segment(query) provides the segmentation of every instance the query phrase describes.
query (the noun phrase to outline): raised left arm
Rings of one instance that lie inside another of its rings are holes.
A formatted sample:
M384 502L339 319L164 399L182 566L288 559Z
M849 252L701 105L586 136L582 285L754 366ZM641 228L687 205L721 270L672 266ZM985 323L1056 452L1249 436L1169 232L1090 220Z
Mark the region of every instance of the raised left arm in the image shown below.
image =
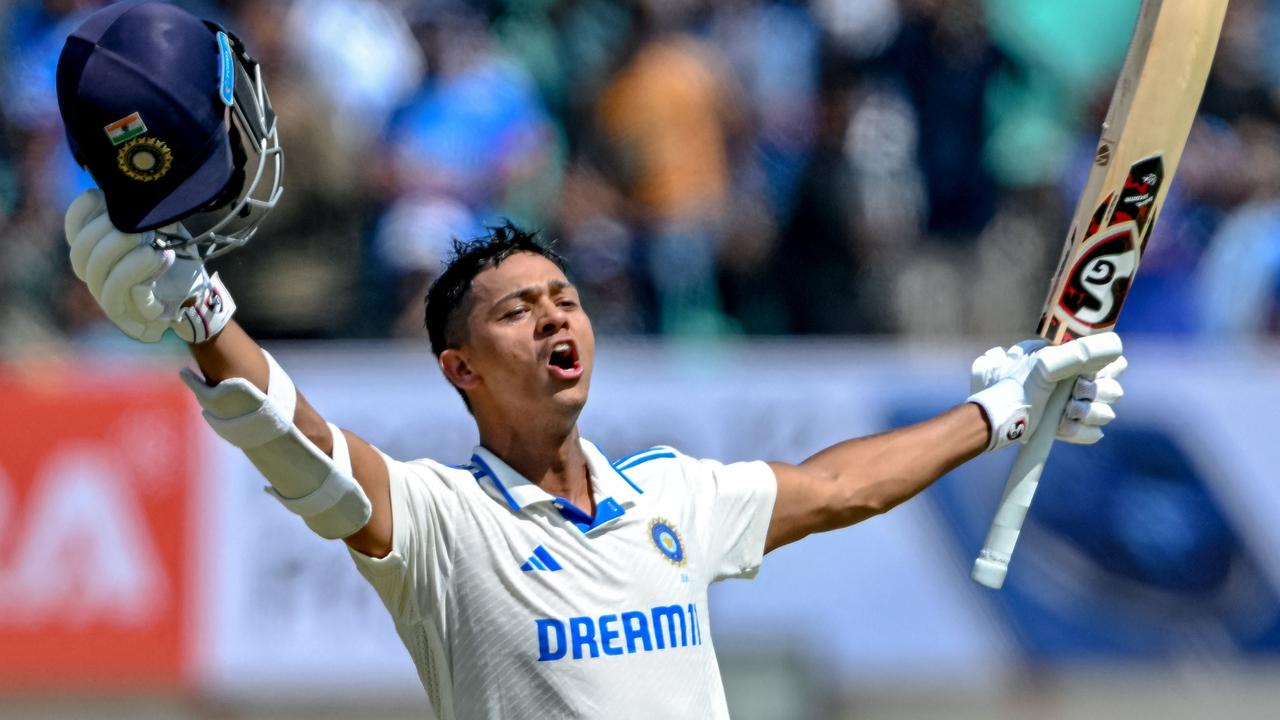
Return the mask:
M777 482L777 493L765 544L766 552L814 533L843 528L887 511L914 496L952 469L987 450L995 450L1030 437L1054 388L1061 382L1073 382L1071 401L1061 418L1053 418L1059 440L1083 444L1097 442L1103 435L1101 428L1115 417L1110 405L1124 394L1116 378L1125 367L1120 340L1114 333L1104 333L1045 348L1043 341L1028 341L1007 349L993 348L973 363L970 401L926 421L881 434L840 442L798 464L770 463Z
M797 464L769 463L777 479L777 494L766 542L766 552L816 533L845 527L887 511L914 496L947 472L983 452L989 444L989 426L979 405L968 402L926 421L892 431L838 443Z

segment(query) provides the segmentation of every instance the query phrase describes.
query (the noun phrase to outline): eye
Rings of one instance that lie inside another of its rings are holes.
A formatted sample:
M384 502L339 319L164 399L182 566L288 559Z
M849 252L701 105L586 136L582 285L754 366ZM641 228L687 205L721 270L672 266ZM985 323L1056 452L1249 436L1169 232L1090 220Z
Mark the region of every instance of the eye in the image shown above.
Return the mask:
M524 316L528 311L527 307L522 305L514 308L502 315L501 320L515 320Z
M576 300L569 298L564 298L557 301L557 305L562 308L567 309L571 309L575 308L579 305Z

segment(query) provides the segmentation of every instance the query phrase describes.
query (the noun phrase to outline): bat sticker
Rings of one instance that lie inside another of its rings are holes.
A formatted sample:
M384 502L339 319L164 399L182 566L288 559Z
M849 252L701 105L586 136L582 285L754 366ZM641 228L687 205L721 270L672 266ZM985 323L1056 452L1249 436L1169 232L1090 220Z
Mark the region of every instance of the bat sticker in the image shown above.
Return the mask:
M1095 211L1091 219L1086 233L1086 237L1092 236L1098 232L1102 225L1104 218L1114 196L1112 193L1103 201Z
M1139 161L1131 166L1109 225L1114 226L1127 221L1135 221L1139 234L1147 224L1164 179L1163 157L1156 155Z
M1090 241L1079 256L1070 272L1058 304L1069 320L1082 327L1096 330L1114 325L1139 262L1135 223L1129 222L1112 228Z
M1157 210L1155 216L1153 216L1142 234L1139 256L1143 256L1149 240L1159 216Z

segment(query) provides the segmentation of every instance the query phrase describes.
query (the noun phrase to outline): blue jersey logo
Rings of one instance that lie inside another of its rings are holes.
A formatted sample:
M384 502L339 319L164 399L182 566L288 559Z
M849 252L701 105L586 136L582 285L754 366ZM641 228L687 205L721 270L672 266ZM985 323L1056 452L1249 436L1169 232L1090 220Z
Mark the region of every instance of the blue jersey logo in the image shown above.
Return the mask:
M650 536L657 549L669 560L677 566L683 566L686 560L682 542L678 533L672 524L662 518L655 518L650 524Z
M532 554L520 567L523 572L537 571L557 571L562 570L562 566L555 559L542 545L538 545L534 550Z
M565 619L543 618L534 620L538 643L538 661L543 662L590 659L605 656L653 652L701 645L701 627L696 603L656 606L646 611L628 611L597 616L578 616Z

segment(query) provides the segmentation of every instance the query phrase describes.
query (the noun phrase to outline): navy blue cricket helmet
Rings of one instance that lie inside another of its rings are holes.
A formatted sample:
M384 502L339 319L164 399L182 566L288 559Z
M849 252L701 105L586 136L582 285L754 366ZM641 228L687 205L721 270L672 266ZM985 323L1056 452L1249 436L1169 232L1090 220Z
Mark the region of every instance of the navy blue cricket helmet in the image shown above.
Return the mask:
M127 232L148 232L181 221L181 234L157 233L158 243L186 249L205 259L247 243L282 193L283 160L274 116L259 67L236 37L219 26L165 2L111 4L90 16L67 38L57 66L57 97L72 153L103 190L112 224Z

